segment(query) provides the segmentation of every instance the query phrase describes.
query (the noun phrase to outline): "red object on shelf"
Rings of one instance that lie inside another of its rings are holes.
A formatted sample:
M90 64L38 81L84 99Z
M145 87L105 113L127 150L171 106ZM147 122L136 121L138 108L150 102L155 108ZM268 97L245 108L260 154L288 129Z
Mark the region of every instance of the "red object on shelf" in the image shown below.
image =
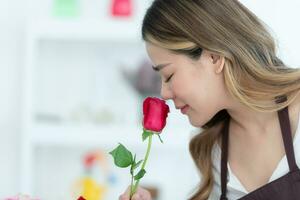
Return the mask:
M81 196L76 200L87 200Z
M127 17L131 16L132 12L132 0L113 0L112 3L112 15L116 17L120 17L119 16L123 17Z
M86 168L90 168L94 163L97 159L97 155L93 154L95 153L89 153L91 154L87 154L84 159L84 164Z

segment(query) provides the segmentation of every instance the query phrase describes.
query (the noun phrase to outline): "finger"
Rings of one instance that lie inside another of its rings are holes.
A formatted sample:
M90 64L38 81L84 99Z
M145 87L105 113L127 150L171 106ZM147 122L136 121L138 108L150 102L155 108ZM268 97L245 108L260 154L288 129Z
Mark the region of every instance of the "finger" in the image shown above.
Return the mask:
M131 186L127 187L126 191L121 195L119 196L119 200L129 200L130 198L130 187Z
M152 198L150 193L147 191L142 192L140 194L142 199L149 200Z
M139 194L140 194L142 199L149 200L152 198L150 192L148 190L141 188L140 187Z
M132 196L132 200L142 200L140 194L137 193Z
M127 196L123 194L119 196L119 200L129 200L129 196L128 198Z

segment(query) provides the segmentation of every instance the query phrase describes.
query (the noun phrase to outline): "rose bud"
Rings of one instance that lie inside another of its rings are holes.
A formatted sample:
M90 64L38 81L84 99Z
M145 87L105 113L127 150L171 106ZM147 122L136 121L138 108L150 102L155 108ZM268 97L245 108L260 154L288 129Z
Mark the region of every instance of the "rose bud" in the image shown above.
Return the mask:
M143 112L144 116L143 121L143 126L146 130L160 133L165 126L166 124L166 119L170 110L169 111L169 106L166 104L164 100L154 97L148 97L144 100L143 105Z

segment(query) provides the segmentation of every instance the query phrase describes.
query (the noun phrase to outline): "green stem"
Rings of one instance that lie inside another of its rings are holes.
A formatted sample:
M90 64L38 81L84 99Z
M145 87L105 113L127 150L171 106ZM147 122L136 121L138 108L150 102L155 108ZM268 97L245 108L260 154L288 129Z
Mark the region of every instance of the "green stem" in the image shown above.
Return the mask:
M153 134L149 134L151 135L148 137L148 145L145 157L142 164L141 170L143 170L144 169L149 156L150 151L152 142L152 138ZM133 186L133 191L130 197L131 198L136 191L139 183L140 179L136 181L134 187Z
M130 197L132 197L133 191L133 182L134 178L133 173L131 179L130 193Z

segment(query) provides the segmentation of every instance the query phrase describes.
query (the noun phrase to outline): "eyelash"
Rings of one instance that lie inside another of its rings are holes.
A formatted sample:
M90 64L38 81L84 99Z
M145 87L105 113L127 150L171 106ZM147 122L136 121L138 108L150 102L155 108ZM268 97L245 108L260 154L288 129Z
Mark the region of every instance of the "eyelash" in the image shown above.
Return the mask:
M165 83L169 82L173 75L173 74L169 76L165 81Z

